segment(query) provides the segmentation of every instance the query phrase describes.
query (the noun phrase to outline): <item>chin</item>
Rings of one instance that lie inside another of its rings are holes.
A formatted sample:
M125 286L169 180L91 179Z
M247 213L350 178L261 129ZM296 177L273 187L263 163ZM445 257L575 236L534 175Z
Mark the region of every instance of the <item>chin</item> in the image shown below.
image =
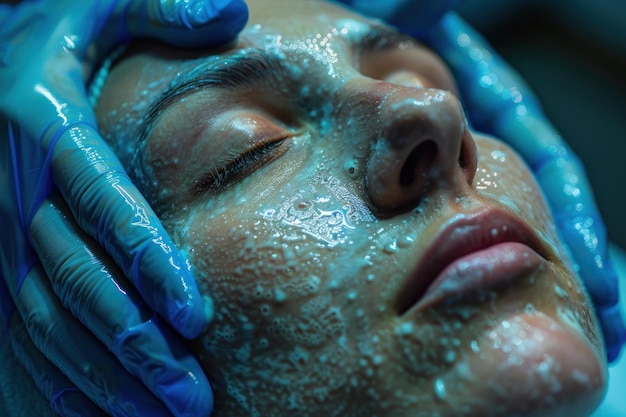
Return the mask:
M606 370L603 362L597 355L596 351L583 334L563 323L544 314L536 312L522 312L508 316L486 328L468 353L440 378L440 386L445 387L440 396L441 402L445 403L443 416L527 416L564 417L589 416L602 400L606 384Z
M406 391L404 404L396 398L396 411L382 415L415 416L428 415L447 416L506 417L523 416L567 417L590 416L603 399L606 390L607 372L600 332L583 288L567 266L557 260L545 260L536 271L509 278L506 284L492 287L489 291L466 292L460 297L450 297L437 303L417 303L396 320L390 332L395 335L393 377L397 382L388 389L390 399L400 391ZM413 391L405 390L412 385Z

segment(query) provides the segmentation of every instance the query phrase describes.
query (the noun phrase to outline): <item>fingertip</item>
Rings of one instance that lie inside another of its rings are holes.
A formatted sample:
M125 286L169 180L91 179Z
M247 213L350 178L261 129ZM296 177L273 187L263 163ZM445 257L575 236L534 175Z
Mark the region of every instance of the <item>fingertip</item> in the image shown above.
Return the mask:
M191 359L194 364L188 364L188 371L181 377L175 374L170 375L164 374L160 384L157 388L157 395L165 401L167 406L176 417L208 416L212 413L214 402L212 391L208 380L195 360Z
M247 23L249 17L249 13L247 5L244 0L236 0L232 1L228 0L216 0L217 3L223 3L226 5L222 9L223 20L230 23L226 29L225 34L226 38L224 41L234 39L245 26ZM218 41L218 43L222 43L223 41Z
M188 3L184 9L183 13L190 29L201 26L220 19L236 24L241 22L242 15L244 18L244 23L248 13L247 4L242 0L196 0Z
M141 21L129 26L135 29L130 31L136 36L147 35L158 38L172 45L185 48L208 47L226 44L234 39L245 26L248 20L248 8L244 0L196 0L194 1L176 3L173 5L167 2L162 2L157 17L161 27L156 30L147 28Z
M248 20L249 14L248 8L244 0L200 0L193 2L195 6L186 7L184 11L186 26L191 29L196 28L206 31L205 36L199 36L202 45L209 47L227 43L234 39L245 26ZM194 46L186 42L184 46Z
M180 282L183 289L182 298L175 297L170 301L166 307L168 320L172 326L180 332L185 338L192 339L198 337L207 327L213 315L213 304L208 296L204 297L201 296L195 279L191 270L191 264L183 252L179 252L178 255L180 268L178 269Z
M114 351L126 369L145 383L147 388L161 401L174 416L209 416L213 408L213 396L209 382L196 358L190 353L184 344L159 317L157 315L152 319L136 325L119 334ZM148 413L151 403L147 402L140 415L153 416ZM129 401L117 401L121 403L130 402L132 398L124 398ZM120 391L130 392L128 388Z
M196 281L191 273L190 264L169 239L166 235L159 240L159 244L155 245L150 243L137 250L133 262L130 275L143 298L157 312L173 327L186 338L196 338L207 325L207 319L201 296ZM168 250L163 250L164 246Z
M191 296L187 301L171 300L166 301L167 319L172 326L187 339L192 339L198 337L205 329L208 325L208 319L205 307L199 294L196 296Z

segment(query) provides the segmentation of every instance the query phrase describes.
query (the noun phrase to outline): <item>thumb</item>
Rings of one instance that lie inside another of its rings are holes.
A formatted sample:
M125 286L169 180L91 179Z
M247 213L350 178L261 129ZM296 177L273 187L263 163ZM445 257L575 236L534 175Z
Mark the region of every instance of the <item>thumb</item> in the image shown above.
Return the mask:
M122 40L126 40L130 37L146 37L160 40L175 46L188 48L213 46L226 43L234 39L246 24L248 17L248 8L243 0L194 0L186 1L164 0L123 0L120 5L120 33Z

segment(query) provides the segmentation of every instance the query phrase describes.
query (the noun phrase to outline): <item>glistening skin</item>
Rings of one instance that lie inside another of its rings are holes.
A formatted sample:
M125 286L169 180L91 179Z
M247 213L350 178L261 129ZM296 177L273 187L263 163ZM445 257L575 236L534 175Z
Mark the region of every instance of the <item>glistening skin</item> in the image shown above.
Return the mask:
M469 416L588 416L602 398L607 377L600 334L587 297L566 256L541 193L530 172L515 152L498 139L470 131L451 76L438 57L416 42L335 5L314 1L256 1L250 1L250 22L235 45L217 51L189 52L146 43L134 45L112 70L96 109L102 130L180 248L186 252L203 292L212 296L217 314L209 330L191 345L214 385L217 415L404 416L424 415Z

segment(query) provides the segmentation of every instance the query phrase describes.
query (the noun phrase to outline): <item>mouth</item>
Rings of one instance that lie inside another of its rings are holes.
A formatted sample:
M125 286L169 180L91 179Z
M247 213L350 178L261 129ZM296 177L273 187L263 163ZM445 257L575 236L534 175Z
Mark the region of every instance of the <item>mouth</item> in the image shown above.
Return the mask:
M524 222L516 216L504 210L490 207L470 215L460 215L453 218L443 226L435 240L430 244L405 282L401 287L396 302L397 309L400 315L416 310L424 310L450 300L457 300L466 296L490 289L509 285L519 277L533 273L548 261L548 255L542 242L534 231Z

